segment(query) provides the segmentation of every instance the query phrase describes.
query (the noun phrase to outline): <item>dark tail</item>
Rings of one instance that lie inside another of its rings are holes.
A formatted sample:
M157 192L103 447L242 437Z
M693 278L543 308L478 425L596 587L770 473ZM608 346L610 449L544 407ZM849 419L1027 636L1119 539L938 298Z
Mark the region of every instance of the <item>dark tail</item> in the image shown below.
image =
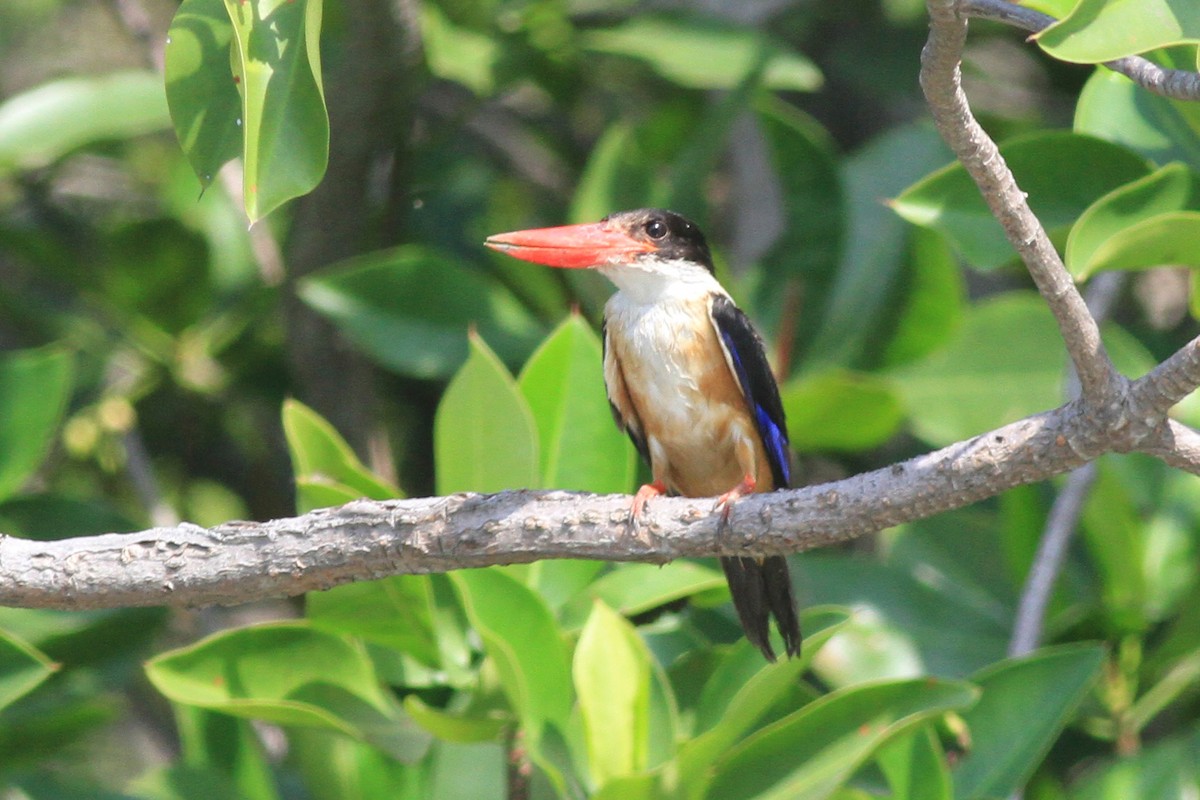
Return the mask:
M777 629L782 637L787 655L792 658L800 653L801 635L794 596L786 560L783 556L771 556L766 558L726 557L720 560L729 585L735 609L747 639L761 651L768 661L775 661L776 657L770 642L769 633L770 617L774 616Z

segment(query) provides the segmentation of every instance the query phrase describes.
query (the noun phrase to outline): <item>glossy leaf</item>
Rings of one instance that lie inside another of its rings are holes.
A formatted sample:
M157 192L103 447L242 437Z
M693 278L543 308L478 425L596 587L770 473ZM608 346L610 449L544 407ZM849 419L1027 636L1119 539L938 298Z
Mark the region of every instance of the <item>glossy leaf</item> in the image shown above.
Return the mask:
M72 380L72 358L68 353L55 347L0 353L0 501L16 492L40 465L56 432L70 395Z
M588 762L592 779L600 787L613 778L634 774L646 768L648 757L650 655L633 626L602 602L596 601L575 650L572 671L582 722Z
M814 800L827 797L846 781L882 745L925 720L970 706L979 695L969 684L926 678L917 680L884 683L850 688L824 696L747 739L715 764L715 778L704 797L726 799L799 797Z
M814 657L846 621L846 612L830 609L816 609L804 613L801 627L805 635L800 657L765 665L758 651L746 642L739 642L722 659L704 686L696 711L695 736L681 746L677 760L680 777L690 797L699 793L711 778L711 764L755 728L766 713L789 694Z
M762 82L769 88L796 91L813 91L821 85L821 74L809 60L752 29L735 27L729 24L711 24L697 20L639 15L613 28L588 32L583 36L582 46L589 51L632 57L646 62L661 76L683 87L702 89L732 89L762 65Z
M1161 267L1183 267L1200 268L1200 210L1162 214L1133 224L1112 236L1095 252L1085 271L1075 276L1082 279L1097 271L1108 270L1134 270Z
M1148 174L1146 162L1126 149L1098 139L1066 132L1042 132L1013 140L1000 148L1003 156L1027 196L1031 208L1051 234L1074 223L1078 216L1099 197L1126 183ZM907 221L942 232L972 266L990 270L1015 259L1014 251L964 168L957 162L931 174L904 191L892 203L892 208Z
M913 229L909 239L909 254L904 297L901 308L882 353L869 363L895 366L916 361L945 344L956 331L966 311L967 290L963 272L950 247L940 235L924 229Z
M531 410L538 431L541 484L547 487L603 493L629 493L635 478L636 453L628 439L614 424L604 384L600 340L579 314L571 314L529 358L518 379L518 385Z
M146 670L152 685L173 701L243 717L261 719L279 724L319 727L337 731L374 744L401 760L410 761L422 756L429 739L408 720L380 687L373 668L363 649L336 635L317 631L300 622L266 624L217 633L195 644L156 656L147 663Z
M1123 800L1127 798L1185 798L1200 782L1200 731L1193 722L1189 731L1181 735L1160 739L1144 744L1137 752L1107 759L1090 765L1086 773L1072 787L1071 800Z
M802 351L820 322L820 315L797 312L820 306L827 300L845 244L845 212L842 181L837 168L836 147L823 127L791 105L771 95L768 99L758 98L754 109L767 144L775 179L780 183L783 217L777 237L759 260L763 269L750 274L755 282L747 311L776 344L777 366L782 377L791 373L791 353Z
M895 800L949 800L953 797L952 784L944 753L933 726L925 725L906 736L896 738L881 748L877 760L887 779Z
M495 69L502 53L497 41L469 28L454 24L439 7L433 4L421 4L420 13L422 47L430 72L440 78L462 84L481 97L491 96L495 88Z
M800 656L768 664L752 657L756 650L746 642L739 642L722 654L704 685L695 709L695 727L698 732L708 731L719 725L727 726L734 720L742 733L764 712L783 697L794 669L802 673L832 637L844 629L850 623L850 614L846 609L828 606L805 609L801 616L803 642Z
M1080 0L1070 14L1033 37L1041 47L1057 59L1085 63L1099 63L1175 44L1200 42L1200 8L1190 0Z
M204 189L210 185L221 166L242 153L243 133L241 99L230 65L230 52L233 41L233 28L223 0L183 0L171 22L164 50L166 95L176 136L183 151Z
M905 404L915 433L932 444L942 445L961 440L1012 421L1062 405L1066 355L1058 329L1043 301L1032 293L1014 292L994 296L970 309L954 338L944 347L922 361L888 372ZM1118 328L1104 331L1104 339L1119 370L1133 378L1142 374L1147 367L1145 351Z
M329 423L312 409L293 399L284 401L282 416L283 427L298 487L298 500L305 501L316 499L304 490L307 486L322 485L350 489L358 497L382 500L403 496L398 490L376 476L360 462L346 442ZM298 510L302 513L318 506L305 502Z
M234 78L240 92L243 135L243 202L252 224L288 200L312 190L325 172L329 147L329 125L323 95L320 58L321 0L225 0L225 7L233 26L233 46L231 57Z
M1065 252L1065 263L1074 276L1081 278L1103 269L1170 264L1200 264L1197 254L1190 252L1190 237L1181 233L1195 226L1195 218L1200 209L1200 179L1183 164L1172 163L1143 178L1118 188L1101 198L1086 211L1072 229ZM1172 245L1179 249L1179 258L1158 262L1153 255L1142 256L1133 246L1133 239L1149 239L1141 245L1161 254L1165 247Z
M390 800L427 800L422 793L422 770L399 762L378 749L330 731L313 728L288 730L288 764L294 764L303 780L303 788L312 800L375 800L384 796ZM435 741L431 749L439 746Z
M441 742L433 753L430 775L430 786L426 792L417 796L412 800L506 800L510 796L506 791L506 775L511 766L507 759L508 753L503 745L486 743L470 744Z
M526 587L500 570L463 570L449 575L461 598L471 624L479 633L488 654L495 663L504 690L518 714L527 733L537 744L543 725L549 723L565 731L572 704L571 680L566 649L550 612L538 597Z
M430 608L433 601L429 575L398 575L380 580L345 584L326 591L307 593L306 598L306 615L315 629L361 638L412 656L428 666L437 667L440 663L435 630Z
M581 600L592 598L601 600L608 606L627 616L633 616L699 593L723 589L726 585L723 574L717 570L690 561L675 561L664 565L640 564L621 564L592 583Z
M527 403L504 366L481 339L472 336L470 357L446 389L436 413L434 425L434 446L437 492L441 495L470 491L487 493L508 489L539 487L537 430Z
M1160 165L1176 161L1187 163L1195 170L1200 170L1200 110L1196 103L1169 99L1145 90L1124 76L1101 67L1087 81L1076 105L1074 126L1077 131L1123 145ZM1170 51L1159 58L1169 67L1195 70L1195 61L1172 57Z
M508 363L522 362L543 335L540 326L507 290L484 273L465 267L461 261L425 248L410 246L371 253L342 263L301 282L299 292L304 301L329 318L368 355L386 367L414 378L449 379L468 357L468 328L473 325Z
M179 705L174 708L183 763L195 766L203 765L207 774L205 778L229 784L225 795L243 797L253 800L279 800L279 795L264 748L250 721L194 706ZM197 776L185 774L162 776L173 789L187 789ZM201 793L195 795L196 799L211 796Z
M821 450L858 451L877 446L886 441L898 431L904 415L900 401L887 381L867 373L856 373L845 370L828 370L802 375L780 388L792 446L802 452Z
M89 143L113 139L124 139L164 129L169 123L159 77L150 71L124 71L96 77L73 77L45 83L9 98L0 104L0 179L15 172L43 167Z
M880 202L880 198L900 191L951 157L940 137L930 128L914 126L892 131L873 140L845 162L842 175L846 213L845 241L835 278L825 303L820 307L821 323L807 346L805 364L809 366L849 366L861 363L879 340L875 327L863 321L886 319L905 269L908 226Z
M470 715L463 713L453 713L428 705L416 693L405 697L403 703L405 709L416 723L442 741L465 743L496 741L511 724L511 719L504 715L496 713L485 715Z
M972 746L953 770L955 798L1005 797L1018 790L1040 762L1063 728L1068 723L1099 673L1103 655L1102 647L1089 644L1075 644L1040 650L1021 658L1012 659L990 666L974 676L973 681L981 690L980 701L973 707L963 712L962 716L971 733Z
M956 337L945 347L924 360L891 372L909 413L914 431L929 443L942 446L1060 404L1066 354L1052 316L1038 296L1024 293L1012 293L986 300L969 311Z
M53 674L59 668L49 658L28 644L4 631L0 631L0 710L31 691Z

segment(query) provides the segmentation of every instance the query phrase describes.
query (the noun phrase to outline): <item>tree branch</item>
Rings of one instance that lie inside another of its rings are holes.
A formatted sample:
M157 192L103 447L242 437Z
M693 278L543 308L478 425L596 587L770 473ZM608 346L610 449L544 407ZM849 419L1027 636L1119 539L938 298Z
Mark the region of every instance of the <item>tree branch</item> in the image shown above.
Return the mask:
M938 130L977 185L994 216L1000 222L1010 243L1021 257L1055 317L1079 378L1083 396L1098 405L1116 402L1123 392L1123 379L1115 371L1101 341L1097 325L1060 258L992 140L974 118L961 85L960 60L967 32L967 20L960 13L957 0L927 0L931 32L922 53L921 85Z
M1147 90L1168 98L1189 101L1200 100L1200 74L1191 71L1163 68L1140 56L1130 56L1103 63L1106 67L1123 74ZM1035 34L1057 22L1055 18L1032 9L1016 5L1006 0L963 0L961 7L962 13L969 17L1001 22Z
M390 501L362 501L267 523L233 522L208 529L189 524L140 532L42 542L5 537L0 540L0 605L59 608L229 604L326 588L354 580L558 558L664 562L681 557L794 552L841 541L975 502L1017 485L1038 481L1078 467L1085 461L1067 445L1074 429L1091 423L1071 404L908 461L818 487L746 497L733 507L730 528L722 533L710 499L660 498L652 502L636 535L627 525L629 497L529 490Z

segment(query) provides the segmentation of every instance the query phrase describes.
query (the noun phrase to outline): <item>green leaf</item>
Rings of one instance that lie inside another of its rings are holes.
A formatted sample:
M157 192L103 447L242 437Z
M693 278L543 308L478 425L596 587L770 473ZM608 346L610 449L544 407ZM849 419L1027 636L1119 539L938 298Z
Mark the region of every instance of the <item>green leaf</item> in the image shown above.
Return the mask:
M311 500L304 488L322 484L351 490L358 497L382 500L403 496L400 492L375 475L360 462L346 442L329 423L312 409L293 399L283 402L282 423L298 487L298 501ZM299 509L302 513L318 506L302 503Z
M1150 621L1148 604L1149 586L1159 578L1146 565L1147 547L1145 522L1120 474L1101 461L1096 485L1087 498L1082 519L1083 537L1099 580L1099 589L1106 611L1104 623L1117 635L1144 632Z
M1087 209L1072 229L1067 242L1064 259L1068 268L1076 278L1084 278L1101 269L1123 268L1127 264L1150 266L1165 264L1200 264L1194 253L1190 253L1188 238L1177 235L1167 221L1178 223L1181 229L1194 228L1196 212L1200 212L1200 179L1184 165L1174 162L1145 177L1113 190ZM1131 238L1145 238L1151 233L1156 234L1146 243L1159 252L1168 244L1179 247L1182 259L1155 262L1152 256L1143 257L1131 247ZM1176 212L1190 212L1191 223L1178 216Z
M831 450L854 451L868 449L882 444L897 432L904 416L900 402L887 380L870 374L834 369L804 374L781 387L781 397L786 415L791 443L798 451Z
M581 40L583 48L590 51L625 56L642 60L661 76L683 87L702 89L732 89L762 65L762 81L768 88L795 91L813 91L823 83L819 71L809 60L755 30L705 22L699 19L671 18L640 15L618 26L584 33Z
M1123 800L1127 798L1185 798L1191 788L1200 783L1200 729L1192 722L1186 734L1172 736L1143 744L1138 752L1112 757L1090 765L1086 774L1072 786L1071 800Z
M0 630L0 710L20 697L28 693L54 673L58 668L48 657L31 646L5 631Z
M301 282L298 292L307 303L330 319L368 355L387 368L412 377L428 379L450 378L468 356L468 328L473 325L509 364L521 362L545 333L509 291L486 274L464 266L460 260L422 247L406 246L347 260Z
M1095 644L1078 644L1043 649L1021 658L1007 660L986 668L972 678L982 692L978 704L961 715L971 732L972 747L953 769L955 798L1007 797L1020 788L1039 764L1059 733L1070 719L1098 675L1103 658L1103 649Z
M945 344L958 328L966 309L967 293L963 272L950 247L940 235L923 229L912 229L909 241L908 273L904 282L905 297L880 359L882 364L894 366L915 361Z
M803 298L803 308L818 308L827 300L842 252L846 218L841 179L838 173L835 147L828 133L817 122L772 94L755 102L759 123L767 142L775 176L781 185L784 216L781 233L760 260L762 268L752 275L757 282L751 294L751 315L777 343L780 358L800 349L810 340L821 318L818 314L796 313ZM790 371L790 363L779 363L784 375Z
M915 434L938 447L1060 405L1066 353L1053 318L1038 295L1012 292L989 299L969 310L956 337L945 347L920 362L897 369L890 373L907 407Z
M420 6L421 44L430 72L437 77L462 84L480 97L489 97L493 92L496 84L495 69L502 53L499 44L490 37L465 27L455 25L436 5L427 3Z
M579 705L591 777L598 787L615 778L633 774L646 768L648 755L650 654L632 625L602 602L596 601L575 650L572 672Z
M439 739L445 741L465 743L496 741L510 724L511 720L508 716L494 713L483 715L451 712L430 706L413 693L405 697L403 703L405 709L416 723Z
M1028 292L1011 292L993 296L967 311L962 326L948 344L922 361L887 372L906 406L914 432L932 445L945 445L1062 404L1066 354L1056 323L1040 297ZM1118 369L1130 376L1142 375L1151 364L1144 349L1119 328L1107 326L1102 335Z
M878 761L887 779L895 800L949 800L953 797L951 780L944 753L933 726L925 725L906 736L895 738L879 750Z
M377 800L385 797L389 800L428 800L428 795L423 793L424 768L403 764L378 749L335 733L320 729L306 728L288 731L288 766L295 768L303 779L304 796L316 800ZM439 743L433 742L431 752Z
M1078 216L1099 197L1128 182L1148 174L1146 162L1125 148L1092 137L1060 131L1038 132L1010 141L1001 147L1001 153L1028 198L1030 207L1051 234L1074 223ZM890 205L906 221L942 232L970 264L981 269L993 269L1014 260L1015 254L998 221L992 216L977 187L962 166L956 162L929 175L900 194Z
M322 592L311 592L306 595L306 616L316 629L333 633L355 636L412 656L428 666L437 667L440 661L431 609L433 600L429 577L425 575L398 575L386 579L347 584Z
M233 28L222 0L183 0L171 23L164 50L166 95L177 139L188 161L204 189L210 185L220 167L241 154L243 138L241 99L230 65Z
M1134 270L1168 266L1200 268L1200 210L1162 214L1136 223L1112 235L1093 255L1092 261L1076 277L1083 280L1095 272L1106 270Z
M278 793L272 772L258 735L249 721L194 706L179 705L174 708L174 716L180 740L182 763L205 768L207 781L214 779L228 783L230 787L218 796L234 796L257 800L278 800ZM172 790L185 791L198 776L185 774L162 776ZM197 793L188 800L203 800L212 794Z
M627 438L614 424L604 384L600 340L581 316L572 313L529 358L518 379L518 386L528 404L538 431L541 485L548 487L602 493L629 493L635 478L636 452Z
M1147 91L1123 75L1101 67L1087 81L1076 105L1074 126L1077 131L1123 145L1160 165L1175 161L1187 162L1195 170L1200 170L1200 110L1195 102L1173 100ZM1190 70L1195 70L1195 60L1174 55L1174 51L1168 51L1159 58L1169 66Z
M156 656L145 665L151 683L172 701L242 717L267 720L278 724L317 727L336 731L369 742L405 762L420 758L428 744L428 737L407 720L391 698L383 692L365 651L342 637L319 631L302 622L265 624L221 632L192 645Z
M322 89L319 45L322 9L322 0L225 0L225 7L233 26L232 67L241 97L241 119L243 131L243 198L247 214L253 224L284 202L312 190L324 174L328 158L329 126Z
M1200 7L1190 0L1080 0L1070 14L1033 37L1046 52L1060 60L1082 63L1100 63L1170 45L1200 42Z
M534 745L538 743L544 725L549 723L565 731L572 704L571 680L566 649L551 613L539 597L522 584L499 569L455 571L448 576L459 593L471 624L479 633L488 654L495 663L504 689Z
M716 763L714 780L704 797L737 800L744 798L777 799L803 797L809 800L825 798L846 782L879 747L924 721L950 711L965 709L975 701L979 693L970 684L926 678L855 687L828 694L754 735Z
M471 336L471 356L446 389L436 414L434 424L434 446L437 492L441 495L470 491L487 493L510 489L539 487L537 431L528 405L504 366L480 338Z
M633 616L699 593L723 589L726 585L723 573L694 562L675 561L661 566L649 564L620 564L588 586L586 592L568 607L564 614L568 620L579 618L581 613L590 612L590 604L586 609L579 607L592 599L598 599L625 616Z
M824 607L805 610L802 620L804 639L800 656L771 664L762 662L760 653L746 642L740 641L725 653L705 683L695 710L695 737L684 745L680 753L679 761L685 781L692 782L706 774L711 761L747 734L764 715L791 692L799 676L807 670L822 647L848 623L848 613L842 609Z
M413 796L413 800L505 800L510 796L506 790L508 770L512 768L508 760L509 752L500 744L469 744L441 742L433 752L429 783L432 785L422 794ZM374 795L378 798L391 795Z
M43 84L7 99L0 106L0 179L15 172L43 167L89 143L111 139L124 139L164 129L169 123L160 80L155 73L147 71L124 71L96 77L62 79Z
M907 225L880 202L880 198L894 194L951 157L937 133L928 127L910 126L881 135L853 155L843 166L844 203L848 217L845 232L845 243L828 298L819 309L820 323L806 350L805 366L857 364L873 354L879 340L875 327L863 321L887 319L907 266L906 244L910 233Z
M72 356L56 346L0 354L0 501L10 496L19 489L41 463L57 429L69 398L72 381Z

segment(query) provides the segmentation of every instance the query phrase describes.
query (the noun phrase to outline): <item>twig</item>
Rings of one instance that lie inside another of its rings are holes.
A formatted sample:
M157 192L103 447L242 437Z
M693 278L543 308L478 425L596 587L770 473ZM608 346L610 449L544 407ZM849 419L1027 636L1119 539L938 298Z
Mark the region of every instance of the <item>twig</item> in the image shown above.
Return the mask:
M929 37L922 53L921 85L938 129L974 181L1016 252L1021 256L1034 281L1054 315L1081 383L1083 397L1093 404L1111 405L1119 401L1124 388L1122 379L1113 368L1100 338L1099 330L1039 220L1034 215L993 140L983 130L973 116L961 86L960 60L966 36L967 20L958 13L956 0L927 0L931 23Z
M1106 67L1123 74L1147 90L1168 98L1189 101L1200 100L1200 74L1191 71L1163 68L1140 56L1130 56L1119 59L1103 62ZM962 0L961 9L965 16L1004 23L1032 33L1040 32L1058 20L1053 17L1003 0Z
M1092 462L1071 473L1064 487L1057 497L1052 507L1018 605L1013 633L1007 655L1018 656L1031 652L1040 644L1046 611L1085 502L1097 475L1096 463Z

